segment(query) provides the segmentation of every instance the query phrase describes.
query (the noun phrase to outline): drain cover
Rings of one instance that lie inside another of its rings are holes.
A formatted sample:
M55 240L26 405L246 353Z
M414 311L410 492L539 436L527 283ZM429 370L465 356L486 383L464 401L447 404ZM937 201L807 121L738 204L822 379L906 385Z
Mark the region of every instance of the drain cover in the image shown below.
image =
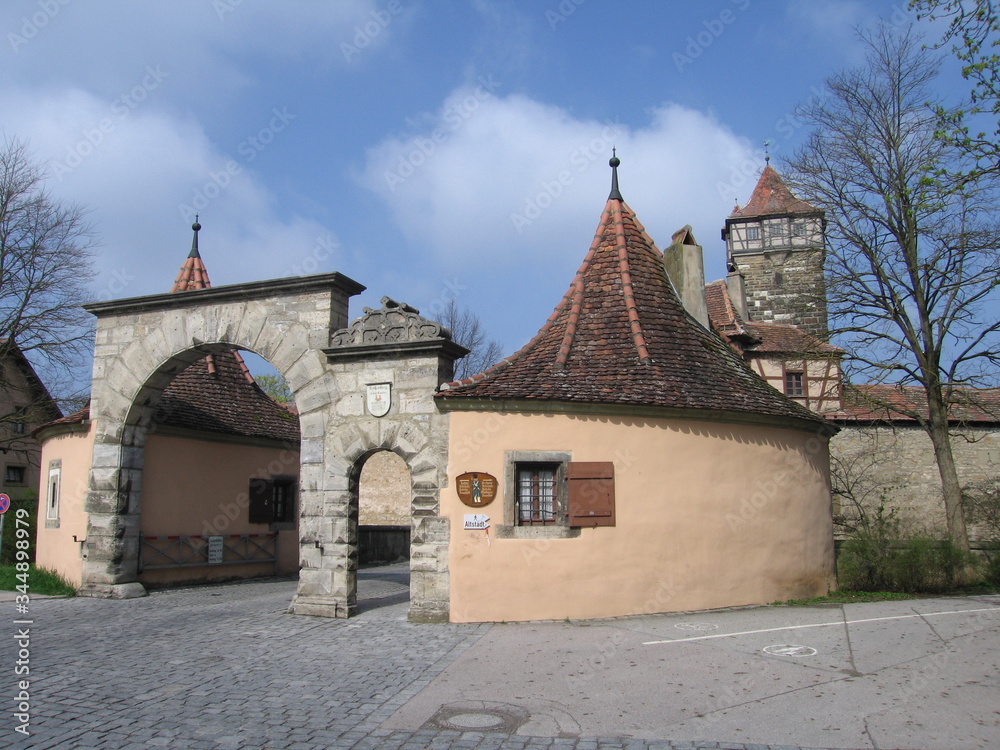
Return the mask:
M529 711L514 705L501 703L480 701L466 701L444 705L428 720L427 725L434 728L455 731L486 731L510 734L516 731L530 716Z

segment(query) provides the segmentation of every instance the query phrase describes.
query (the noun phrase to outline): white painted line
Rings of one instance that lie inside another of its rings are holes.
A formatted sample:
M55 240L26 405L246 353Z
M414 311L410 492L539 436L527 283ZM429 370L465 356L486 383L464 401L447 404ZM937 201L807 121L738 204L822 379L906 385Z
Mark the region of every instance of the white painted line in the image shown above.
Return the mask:
M739 632L718 634L645 642L641 645L652 645L687 642L780 631L835 626L849 625L863 623L939 616L983 612L1000 612L1000 607L938 612L861 619L846 621L842 620L826 623L818 623L770 628Z

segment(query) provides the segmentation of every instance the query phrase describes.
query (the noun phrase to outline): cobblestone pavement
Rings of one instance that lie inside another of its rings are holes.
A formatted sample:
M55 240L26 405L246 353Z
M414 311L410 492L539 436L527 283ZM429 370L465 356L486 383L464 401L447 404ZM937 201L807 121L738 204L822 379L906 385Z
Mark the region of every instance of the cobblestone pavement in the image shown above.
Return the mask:
M405 565L363 570L359 576L360 615L350 620L331 620L285 614L295 583L279 580L160 591L146 598L124 601L84 599L32 599L30 615L30 736L15 733L11 700L3 713L0 746L108 750L143 748L180 748L188 750L363 748L435 749L454 748L564 748L568 750L679 748L763 749L767 746L591 737L532 737L495 732L379 729L383 722L489 631L490 625L419 625L406 622L408 573ZM0 658L8 680L4 696L13 699L14 637L3 637ZM2 602L3 609L13 614L13 603Z

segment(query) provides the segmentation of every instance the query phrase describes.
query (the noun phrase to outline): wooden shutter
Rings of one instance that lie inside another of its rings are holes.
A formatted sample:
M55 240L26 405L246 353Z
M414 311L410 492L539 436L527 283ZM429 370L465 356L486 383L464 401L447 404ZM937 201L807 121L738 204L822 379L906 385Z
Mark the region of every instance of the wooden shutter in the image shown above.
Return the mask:
M614 464L610 462L569 462L567 468L569 526L577 527L615 526Z
M273 482L267 479L254 478L249 481L249 523L271 523L274 519L273 490Z

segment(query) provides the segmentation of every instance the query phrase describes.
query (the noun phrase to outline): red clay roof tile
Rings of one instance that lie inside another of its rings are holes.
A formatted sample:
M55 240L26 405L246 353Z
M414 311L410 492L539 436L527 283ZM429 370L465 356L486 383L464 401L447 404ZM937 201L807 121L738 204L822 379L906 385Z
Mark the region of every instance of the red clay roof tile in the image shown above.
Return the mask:
M565 296L533 339L515 354L475 378L447 384L436 398L445 403L452 399L532 399L605 404L642 405L699 410L728 411L820 421L818 417L785 397L756 376L726 344L687 315L666 276L661 255L627 203L611 197L604 208L593 243Z
M763 171L753 192L750 201L742 209L737 206L729 218L748 218L772 215L778 215L820 213L820 210L810 204L795 197L775 170L768 164Z

